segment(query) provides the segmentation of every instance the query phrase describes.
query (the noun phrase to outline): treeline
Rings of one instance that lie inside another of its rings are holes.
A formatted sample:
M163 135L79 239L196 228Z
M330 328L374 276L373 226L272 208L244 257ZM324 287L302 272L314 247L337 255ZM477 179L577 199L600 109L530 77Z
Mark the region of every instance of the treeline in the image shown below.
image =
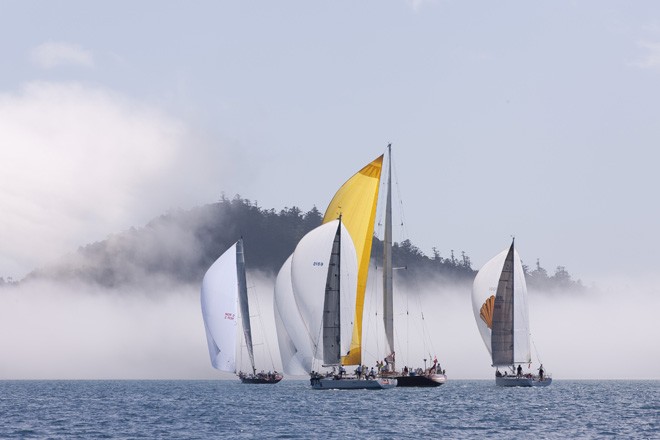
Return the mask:
M218 202L188 210L172 211L149 222L146 226L110 236L105 240L84 246L58 264L32 271L25 279L43 278L86 281L109 287L140 283L150 279L175 279L182 282L199 282L210 265L242 235L244 242L248 269L275 274L303 236L322 222L322 213L315 207L305 213L295 206L278 210L261 208L257 204L237 195L230 200L223 195ZM476 273L467 255L463 252L456 256L453 251L444 259L434 247L432 256L427 256L407 239L393 245L393 265L408 269L397 271L397 278L404 280L422 276L430 281L467 283L472 281ZM534 271L525 270L531 287L556 288L573 288L581 285L572 280L563 267L550 277L539 264ZM375 237L372 254L375 264L380 265L382 242ZM6 282L0 277L0 284Z
M554 291L558 292L565 291L583 291L585 288L580 279L574 281L564 266L557 266L554 275L549 276L547 272L540 264L540 260L537 259L535 270L530 271L528 266L523 263L523 269L525 273L525 277L529 288L547 291Z

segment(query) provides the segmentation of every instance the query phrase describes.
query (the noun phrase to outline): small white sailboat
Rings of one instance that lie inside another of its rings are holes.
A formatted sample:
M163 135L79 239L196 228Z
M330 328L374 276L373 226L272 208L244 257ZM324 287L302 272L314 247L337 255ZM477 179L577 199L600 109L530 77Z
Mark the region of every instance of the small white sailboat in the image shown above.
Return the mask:
M244 255L242 237L216 260L206 273L203 279L201 290L201 307L206 333L209 352L212 366L218 370L236 373L243 383L266 384L273 384L278 382L284 377L276 371L263 372L257 373L254 359ZM250 361L251 372L236 371L236 357L238 333L238 323L239 309L243 331L242 333Z
M520 258L514 246L515 240L509 248L504 250L489 261L480 269L474 280L472 294L472 302L475 319L482 338L492 358L492 366L496 367L496 385L501 386L519 386L526 387L551 385L552 378L544 372L542 364L538 370L538 374L523 371L523 365L531 365L530 339L526 282ZM501 374L499 368L511 369Z

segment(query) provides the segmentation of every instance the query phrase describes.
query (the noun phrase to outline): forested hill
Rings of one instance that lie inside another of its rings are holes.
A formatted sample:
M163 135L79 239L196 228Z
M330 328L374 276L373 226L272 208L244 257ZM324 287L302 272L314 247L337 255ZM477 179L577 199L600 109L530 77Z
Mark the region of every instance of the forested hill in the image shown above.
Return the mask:
M219 202L187 210L174 211L156 218L143 227L112 235L108 239L81 247L73 254L54 265L34 270L25 279L81 280L109 287L142 283L146 279L174 279L184 282L200 282L207 268L230 246L242 236L244 240L248 270L257 270L272 274L276 273L304 234L321 224L322 215L315 207L304 213L298 207L285 208L278 212L273 209L265 209L239 196L229 199L223 196ZM442 258L434 247L434 255L428 257L407 240L393 246L393 265L408 268L397 272L397 276L406 279L423 276L430 281L471 283L476 273L471 266L469 257L463 252L456 258L452 250L450 258ZM530 287L536 286L557 289L581 288L581 284L572 280L569 274L560 266L554 276L549 276L539 265L534 271L528 271L527 276ZM382 254L382 242L375 238L372 256L377 262Z

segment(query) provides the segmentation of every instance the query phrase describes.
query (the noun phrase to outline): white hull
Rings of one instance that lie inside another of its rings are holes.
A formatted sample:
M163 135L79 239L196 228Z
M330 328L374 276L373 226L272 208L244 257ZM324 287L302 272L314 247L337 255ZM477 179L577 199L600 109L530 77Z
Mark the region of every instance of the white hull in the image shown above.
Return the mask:
M446 383L447 381L447 376L444 374L431 374L427 377L432 381L441 385Z
M549 386L552 382L552 378L545 378L541 380L537 377L530 377L532 378L525 377L506 376L502 377L496 377L496 385L506 387L532 387Z
M389 378L362 379L352 378L343 378L325 377L323 378L312 378L310 381L313 389L371 389L373 390L393 388L397 386L397 379Z

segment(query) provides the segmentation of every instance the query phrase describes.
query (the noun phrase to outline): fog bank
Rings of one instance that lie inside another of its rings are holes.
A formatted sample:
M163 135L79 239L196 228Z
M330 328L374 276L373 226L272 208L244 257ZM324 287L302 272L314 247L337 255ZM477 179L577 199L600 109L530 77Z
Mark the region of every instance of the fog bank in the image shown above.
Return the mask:
M234 374L215 371L210 365L199 301L199 286L163 283L128 289L105 289L84 284L64 284L34 282L0 290L0 379L235 379ZM620 283L580 296L554 295L531 291L529 295L530 323L534 343L546 369L557 379L659 379L660 350L654 340L657 333L655 316L660 299L654 283ZM489 379L493 377L489 356L479 335L471 309L469 289L465 286L451 288L430 284L415 286L395 286L395 340L398 366L421 366L435 355L451 379ZM272 309L272 278L249 272L248 281L252 304L255 355L258 369L281 369ZM371 365L382 356L383 338L375 335L382 325L377 291L368 288L366 304L364 364ZM247 356L239 357L240 368L247 369ZM538 365L537 354L533 346L533 362Z

